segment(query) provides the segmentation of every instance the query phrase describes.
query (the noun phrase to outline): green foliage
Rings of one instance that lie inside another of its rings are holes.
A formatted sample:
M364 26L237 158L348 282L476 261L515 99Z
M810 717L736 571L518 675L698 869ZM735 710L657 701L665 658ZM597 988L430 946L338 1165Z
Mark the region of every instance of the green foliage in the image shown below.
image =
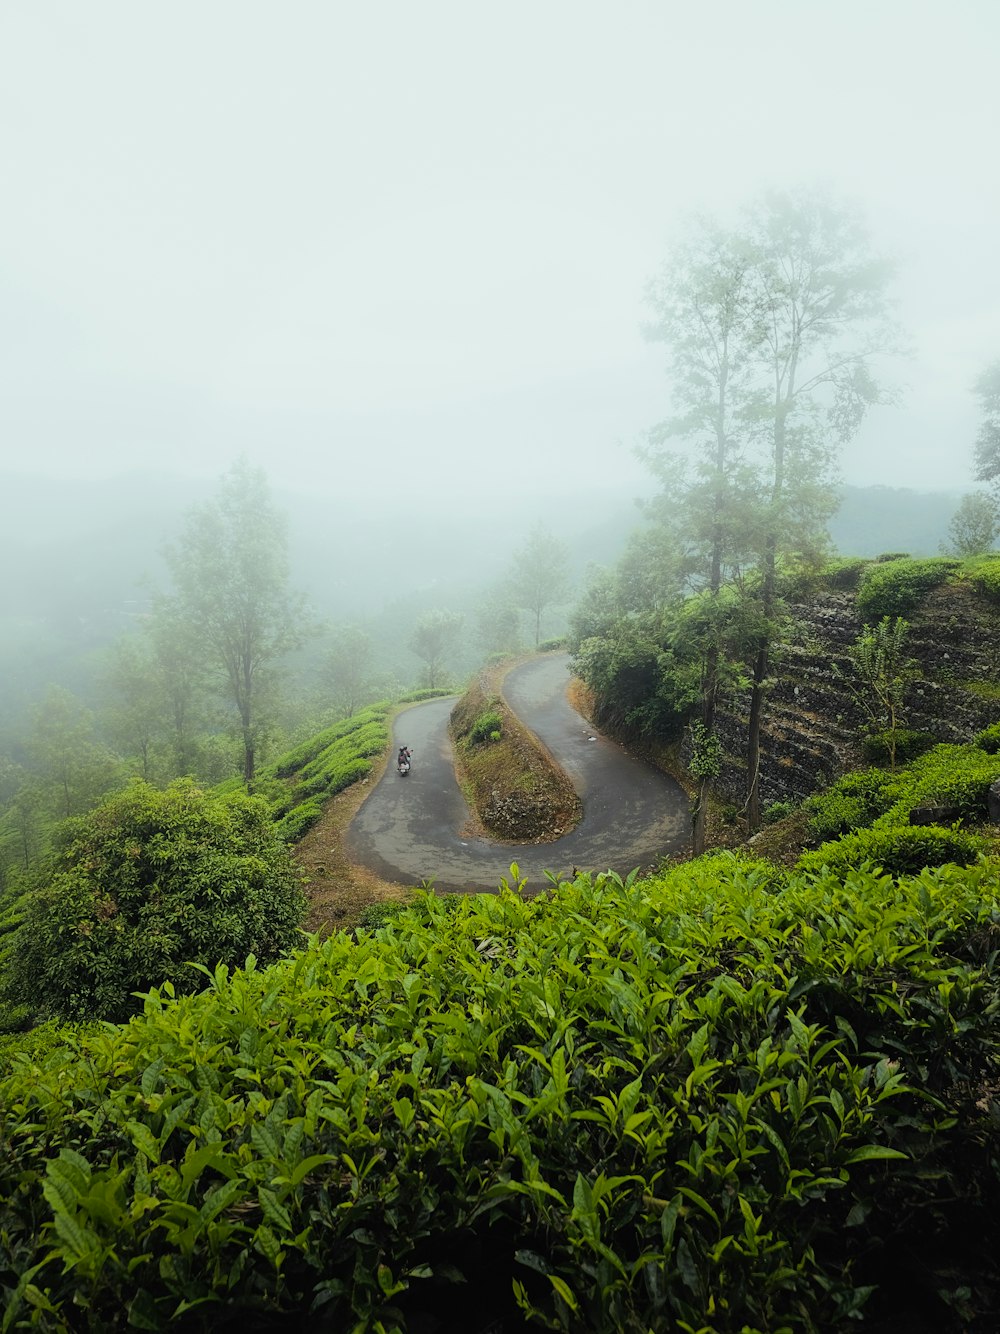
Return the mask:
M447 697L455 692L447 689L432 688L423 688L408 692L400 697L400 703L411 703L420 702L434 698Z
M898 727L890 731L884 730L875 732L865 736L862 740L862 753L869 765L890 764L897 762L906 762L924 753L934 746L936 739L931 733Z
M926 825L858 829L801 856L797 868L807 872L817 872L827 869L839 874L867 863L895 876L916 874L926 867L938 867L947 864L967 866L975 862L986 846L983 839L961 830Z
M988 482L996 493L1000 495L1000 361L995 361L984 368L973 385L973 391L979 400L979 405L982 416L975 444L974 463L976 480Z
M386 702L367 708L311 737L262 771L254 789L268 801L277 834L288 843L295 843L322 817L324 801L370 774L372 768L371 757L382 753L389 743L388 716L392 706ZM229 794L238 789L240 784L235 781L216 790Z
M1000 775L1000 757L987 754L976 746L953 745L938 745L894 776L888 776L883 795L886 806L885 812L880 818L884 824L905 822L910 809L918 806L939 805L955 809L963 819L973 821L985 818L989 787Z
M439 609L426 612L419 617L409 640L410 650L425 662L427 673L427 686L431 689L441 688L445 675L445 663L453 653L461 633L464 617L459 613Z
M597 721L603 725L632 732L642 737L663 741L679 738L698 699L700 668L697 661L687 660L668 646L660 616L621 621L608 635L584 640L573 659L574 671L596 695L598 705Z
M275 834L286 843L295 844L321 819L323 812L323 804L315 798L311 798L295 806L274 823Z
M994 602L1000 603L1000 555L988 555L962 562L961 575L983 596Z
M762 812L764 825L773 824L795 813L799 808L798 802L791 800L783 800L770 803Z
M412 905L400 900L384 900L367 905L362 911L358 919L358 928L371 931L392 923L405 911Z
M991 754L976 745L938 745L895 773L873 768L849 774L821 793L809 797L803 807L810 813L809 829L814 838L827 839L874 826L881 831L908 830L909 812L918 807L944 807L961 820L975 822L985 819L989 787L1000 775L1000 754Z
M385 723L391 708L389 704L384 703L371 706L349 718L344 719L311 737L293 750L282 756L269 767L276 777L284 778L299 774L337 742L372 724Z
M431 896L373 933L337 934L267 971L215 972L210 992L178 1000L154 992L133 1024L68 1038L61 1052L27 1054L0 1083L0 1296L9 1326L78 1327L82 1308L91 1329L164 1328L182 1317L185 1331L301 1326L377 1331L430 1328L443 1292L464 1303L462 1329L495 1315L514 1326L510 1292L539 1327L610 1334L671 1329L834 1331L864 1310L874 1328L908 1328L945 1310L937 1290L996 1276L991 1225L998 1202L997 1170L973 1102L996 1076L996 958L981 944L996 927L997 867L927 871L907 882L856 870L848 878L787 876L718 856L645 882L583 877L530 900L513 891L441 904ZM966 1224L957 1234L941 1221L962 1191ZM886 1246L906 1246L906 1268L885 1263Z
M975 744L988 754L993 755L1000 753L1000 722L989 726L981 731L975 739Z
M540 649L542 615L548 608L561 602L568 596L571 588L569 557L569 549L565 541L556 535L546 524L538 522L516 549L508 575L508 589L514 605L528 611L534 620L534 647Z
M721 741L716 733L708 731L702 723L696 721L691 725L692 749L689 770L696 778L709 780L717 777L721 771L722 750Z
M270 690L278 661L302 644L306 634L304 596L290 592L286 519L273 505L264 471L253 467L242 457L223 477L215 498L190 510L180 539L164 551L176 590L172 597L158 599L154 614L188 625L204 649L233 710L242 743L244 780L249 786L256 776L256 753L266 725Z
M888 808L884 793L890 775L879 769L871 768L850 773L823 791L808 797L803 807L809 814L809 831L813 836L824 839L868 826Z
M538 644L537 648L539 652L549 652L564 649L567 643L567 636L561 636L544 640Z
M859 558L839 558L825 562L819 573L820 579L831 588L841 590L852 590L858 588L862 577L870 562Z
M867 567L858 594L858 607L863 620L874 621L886 617L906 617L916 610L927 593L953 575L959 567L959 562L952 558L941 557L919 560L900 558L883 558Z
M979 556L991 550L1000 532L1000 508L994 498L982 492L964 494L957 510L953 516L949 528L949 542L942 545L942 550L963 558Z
M468 740L471 745L476 745L498 740L502 734L503 726L503 716L499 711L489 710L482 713L474 720L468 734Z
M181 779L162 792L136 779L127 789L64 827L64 845L46 887L32 894L4 984L12 1000L61 1017L124 1019L138 1008L133 994L168 980L178 994L203 985L194 965L239 964L250 954L267 963L294 945L305 908L303 891L284 845L275 836L265 801L245 796L219 797Z

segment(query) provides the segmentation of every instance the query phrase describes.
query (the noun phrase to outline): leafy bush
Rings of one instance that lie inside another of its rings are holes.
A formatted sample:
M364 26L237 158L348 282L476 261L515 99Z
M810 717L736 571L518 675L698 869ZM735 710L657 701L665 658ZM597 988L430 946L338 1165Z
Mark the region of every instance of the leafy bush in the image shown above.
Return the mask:
M906 823L910 809L920 806L939 805L954 808L964 820L976 820L985 817L989 787L1000 775L1000 756L988 754L976 746L941 744L915 760L905 769L892 776L887 775L882 794L885 808L879 819L879 823Z
M802 871L817 872L827 868L837 873L868 863L880 867L891 875L908 875L917 873L927 867L936 867L948 864L967 866L974 863L986 846L983 840L961 830L944 828L935 825L907 826L884 828L858 829L802 855L797 865Z
M979 593L993 602L1000 602L1000 553L969 559L963 562L961 572L963 578L968 580Z
M945 557L918 560L904 559L890 559L882 563L873 563L865 571L858 594L858 610L865 621L877 621L884 617L905 617L912 613L920 604L927 593L944 581L959 568L960 562Z
M1000 775L1000 754L989 754L978 746L942 744L934 747L895 773L873 768L848 774L824 791L808 798L804 805L810 816L808 828L812 836L823 839L874 825L884 828L908 825L910 809L922 806L944 806L955 810L960 818L974 821L985 817L989 787Z
M928 751L936 742L936 738L930 733L903 728L896 728L889 731L880 731L863 736L861 744L863 756L869 765L887 765L893 755L897 763L904 763Z
M979 733L975 739L975 744L986 753L993 755L1000 753L1000 722L989 726Z
M831 588L839 590L852 590L858 587L863 574L870 562L866 559L854 558L840 558L826 562L821 569L820 578Z
M295 806L274 823L274 831L277 837L289 844L295 844L321 819L323 812L323 805L314 798Z
M773 801L763 810L762 817L765 825L772 824L784 819L798 810L798 804L795 800Z
M470 744L475 745L499 739L503 726L503 718L500 712L492 710L480 714L473 723L469 731L468 738Z
M289 777L304 770L334 744L372 725L381 725L384 729L390 706L386 704L378 704L365 709L349 718L342 720L312 737L278 759L264 774L272 773L279 778Z
M162 792L138 780L65 827L64 846L48 886L32 895L5 983L10 999L61 1017L123 1019L138 1009L133 993L169 980L177 994L193 991L204 984L192 964L235 966L251 954L266 962L278 957L296 942L305 907L304 894L284 844L275 836L265 801L247 796L216 796L183 779Z
M978 946L993 929L1000 886L995 867L944 868L901 883L870 874L774 879L722 856L643 882L581 878L537 898L472 896L447 909L431 897L373 934L337 934L268 971L216 972L211 992L179 1000L153 994L134 1023L74 1038L59 1054L27 1056L0 1085L0 1296L11 1327L81 1328L81 1307L93 1330L162 1329L181 1317L185 1331L317 1327L359 1330L441 1328L436 1312L450 1298L453 1328L478 1329L490 1315L515 1327L514 1300L542 1328L628 1334L670 1329L839 1331L864 1312L872 1328L962 1328L939 1293L997 1280L992 1224L1000 1200L995 1157L974 1100L996 1082L996 956ZM944 1226L959 1199L962 1227Z
M538 645L538 652L548 652L558 650L565 649L567 645L567 636L563 636L544 640Z
M430 699L447 697L455 694L454 690L425 687L408 692L400 697L400 703L411 703L422 702Z
M808 829L812 835L819 838L827 838L856 829L864 828L887 809L889 804L885 799L884 792L889 776L882 770L871 768L848 774L825 790L807 798L803 808L810 813Z
M358 929L375 930L393 922L410 906L407 902L394 900L384 900L367 905L358 917Z

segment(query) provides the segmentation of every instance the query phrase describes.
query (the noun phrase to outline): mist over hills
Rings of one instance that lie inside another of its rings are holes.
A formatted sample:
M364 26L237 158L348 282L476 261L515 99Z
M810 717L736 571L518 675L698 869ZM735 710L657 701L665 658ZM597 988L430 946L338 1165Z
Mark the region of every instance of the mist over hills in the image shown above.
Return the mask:
M293 585L305 591L317 616L335 622L385 618L404 639L414 618L428 607L472 608L504 574L518 546L536 522L546 523L569 545L574 576L582 581L589 564L610 565L617 560L631 531L642 524L633 479L611 480L601 490L571 482L559 491L526 492L517 503L491 499L489 494L403 497L387 492L384 508L369 497L306 495L274 486L275 500L288 516ZM85 695L94 673L93 660L143 613L152 589L168 584L161 548L178 534L189 509L214 494L215 481L135 473L114 478L72 482L12 475L0 477L5 514L0 556L9 575L0 592L0 726L18 713L52 681ZM904 551L916 556L937 554L961 492L918 492L904 488L847 486L829 529L837 549L845 555L872 556L888 551Z

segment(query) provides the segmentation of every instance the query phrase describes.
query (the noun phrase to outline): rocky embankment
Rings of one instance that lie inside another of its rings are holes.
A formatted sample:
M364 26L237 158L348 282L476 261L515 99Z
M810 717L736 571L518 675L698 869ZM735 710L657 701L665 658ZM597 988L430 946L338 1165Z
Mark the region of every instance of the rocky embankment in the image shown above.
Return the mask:
M791 606L796 635L777 649L762 729L761 804L800 799L864 762L859 744L866 721L865 712L845 683L853 678L847 651L863 628L854 592L823 591L811 601ZM904 726L933 734L940 741L969 742L983 728L1000 719L1000 608L966 586L948 585L933 590L910 618L908 648L919 673L907 690ZM741 805L748 785L744 759L749 695L741 692L726 701L717 723L725 751L724 768L716 787L723 799Z

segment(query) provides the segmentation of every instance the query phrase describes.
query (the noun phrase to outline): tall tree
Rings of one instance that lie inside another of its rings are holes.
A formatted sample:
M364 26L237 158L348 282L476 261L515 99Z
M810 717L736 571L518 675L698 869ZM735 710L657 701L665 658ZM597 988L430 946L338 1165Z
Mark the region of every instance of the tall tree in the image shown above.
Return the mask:
M547 530L543 523L535 525L524 544L516 553L510 572L509 583L512 595L517 605L530 613L534 619L534 642L536 650L540 641L541 620L545 610L563 600L568 594L570 589L568 548L565 543Z
M433 690L442 683L446 659L453 650L462 628L463 618L461 614L442 610L433 610L422 615L418 620L411 637L410 644L411 650L427 664L427 685Z
M200 769L199 734L207 724L210 666L210 646L203 641L198 623L187 618L181 603L177 598L156 597L153 604L154 613L147 625L148 656L151 661L153 678L153 697L158 700L172 756L172 772L175 777L190 775L205 776Z
M987 367L975 381L973 390L980 401L982 419L975 446L975 479L991 484L1000 499L1000 361L996 361Z
M333 647L328 653L321 670L322 678L333 694L336 706L347 718L351 717L365 698L373 698L367 693L371 682L374 648L371 636L361 627L348 625L335 630Z
M802 194L768 196L751 219L749 233L755 254L754 281L759 338L755 349L761 372L760 422L767 501L762 522L759 560L762 625L774 627L778 562L782 554L803 557L825 534L825 525L836 504L832 481L835 447L854 436L868 408L887 399L873 375L875 361L895 346L896 334L889 319L886 289L892 268L873 253L867 232L852 211L835 208L822 195ZM747 821L751 831L760 825L760 733L773 638L767 629L760 636L754 657L747 744L748 773Z
M655 316L646 329L648 338L667 344L674 414L651 432L646 458L665 490L657 508L685 550L687 573L697 588L706 590L711 605L717 603L725 580L746 564L757 482L745 459L754 408L756 323L752 247L740 235L702 223L690 241L679 247L647 295ZM710 612L704 619L699 746L706 753L716 751L715 724L723 672L722 637L727 618ZM695 856L704 850L711 766L701 764L692 816L692 840ZM687 447L687 456L678 453L677 444Z
M961 557L978 555L992 550L1000 532L1000 505L989 495L983 492L975 492L964 495L949 525L949 541L942 544L942 549Z
M191 510L179 541L168 547L165 554L177 591L161 605L162 615L177 616L195 631L236 713L243 754L243 778L248 787L255 778L257 747L268 721L266 704L281 658L302 643L306 632L304 598L289 589L286 521L271 500L265 473L241 458L223 478L216 498Z
M50 686L45 698L34 710L33 725L27 744L32 769L41 781L46 803L56 817L60 819L82 813L113 785L117 776L117 767L113 757L95 740L92 714L69 691L57 686Z

